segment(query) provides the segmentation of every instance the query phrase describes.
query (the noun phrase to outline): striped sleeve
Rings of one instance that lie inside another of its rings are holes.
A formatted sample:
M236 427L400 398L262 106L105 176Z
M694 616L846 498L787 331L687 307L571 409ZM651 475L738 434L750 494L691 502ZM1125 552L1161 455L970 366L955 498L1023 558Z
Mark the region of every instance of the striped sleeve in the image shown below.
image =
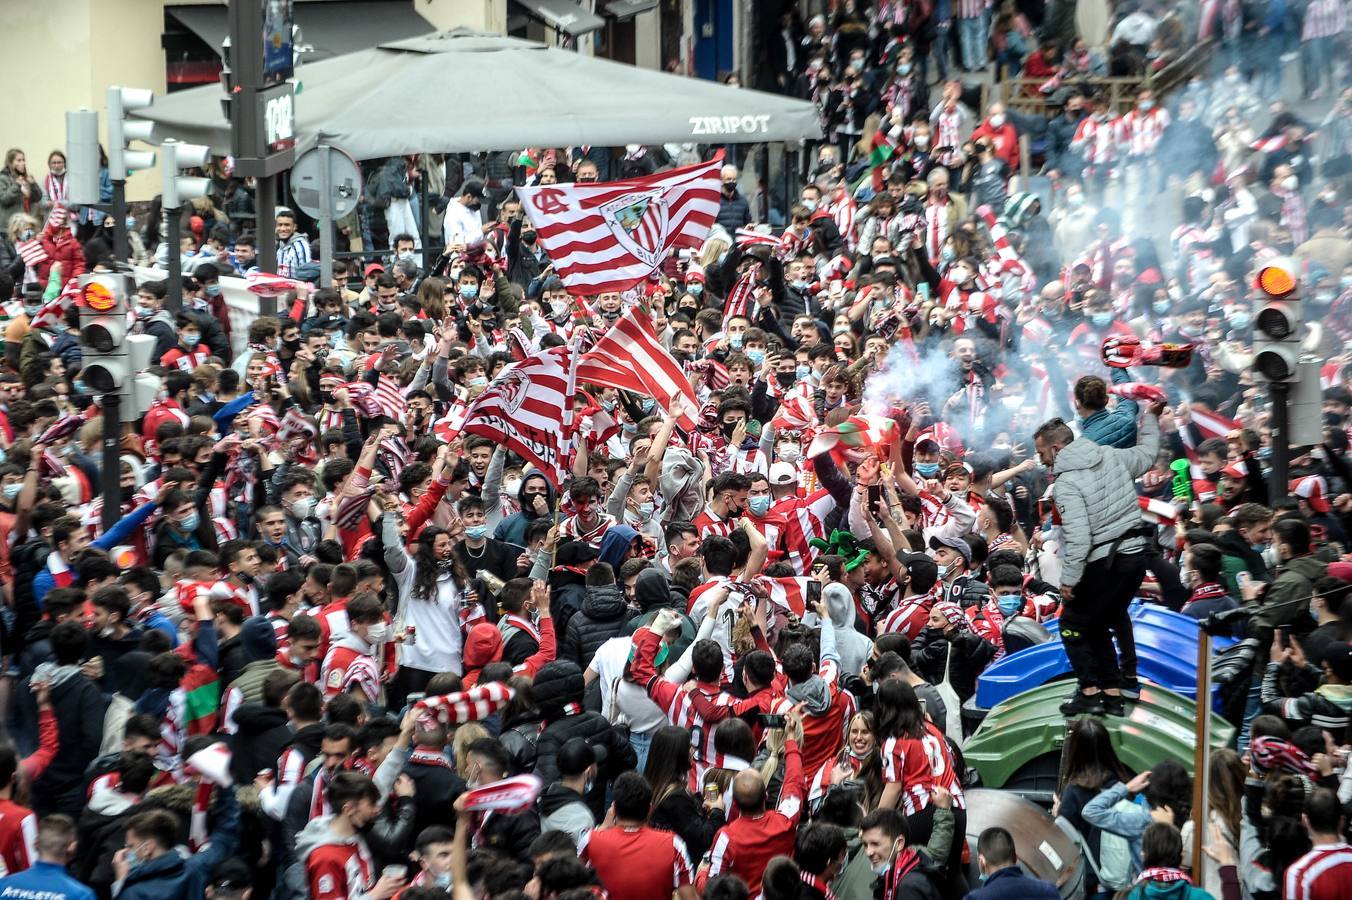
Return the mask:
M686 845L679 836L672 834L674 860L673 865L673 888L677 890L682 887L693 883L693 868Z
M730 841L726 829L720 829L710 850L710 859L707 877L711 879L733 866L733 860L730 853Z
M36 815L30 812L21 822L21 833L22 839L18 848L22 863L22 868L26 869L32 866L37 859L36 842L38 832Z

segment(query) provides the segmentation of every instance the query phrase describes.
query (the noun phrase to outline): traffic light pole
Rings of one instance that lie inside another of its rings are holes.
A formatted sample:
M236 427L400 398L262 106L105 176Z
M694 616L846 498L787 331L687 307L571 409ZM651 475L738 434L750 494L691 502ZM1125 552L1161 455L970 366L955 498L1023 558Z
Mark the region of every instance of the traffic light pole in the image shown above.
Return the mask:
M276 176L264 176L256 178L256 245L258 266L262 272L277 273L277 244L275 220L275 211L277 206L278 188ZM260 315L276 315L278 301L275 296L259 297Z
M1270 419L1271 475L1270 497L1283 497L1288 492L1290 443L1289 428L1289 396L1290 384L1283 382L1271 382L1268 386L1270 391L1271 415Z
M109 532L121 517L121 468L120 464L121 396L116 391L102 396L102 413L103 427L101 469L102 527L104 533Z
M121 264L127 262L130 254L126 221L127 207L125 197L125 181L116 180L112 182L113 192L111 207L111 215L113 219L113 251L114 259Z
M165 239L168 251L167 256L168 269L167 288L165 307L170 313L176 313L182 309L182 282L180 236L181 228L181 214L179 209L164 209L166 220L166 230Z

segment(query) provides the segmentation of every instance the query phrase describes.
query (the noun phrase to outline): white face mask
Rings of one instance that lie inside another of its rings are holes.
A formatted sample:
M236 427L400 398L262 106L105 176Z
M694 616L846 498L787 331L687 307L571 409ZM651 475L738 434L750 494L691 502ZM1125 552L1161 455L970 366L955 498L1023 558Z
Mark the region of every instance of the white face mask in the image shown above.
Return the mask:
M504 493L511 499L515 499L519 492L522 482L521 478L515 478L504 481L502 487Z
M1299 185L1298 177L1290 175L1283 178L1281 184L1284 190L1293 191L1297 189Z
M304 519L308 518L313 514L316 503L314 497L305 497L294 501L291 505L291 513L298 519Z
M368 630L367 642L373 645L378 645L387 641L389 637L389 627L384 621L371 626Z

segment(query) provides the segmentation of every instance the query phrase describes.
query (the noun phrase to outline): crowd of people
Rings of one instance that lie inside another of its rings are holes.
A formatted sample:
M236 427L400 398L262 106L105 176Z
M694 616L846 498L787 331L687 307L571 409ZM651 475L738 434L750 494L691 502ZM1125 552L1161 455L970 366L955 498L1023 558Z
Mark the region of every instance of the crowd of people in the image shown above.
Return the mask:
M786 16L768 55L780 89L817 102L824 128L796 197L752 190L736 164L723 167L718 220L701 246L676 251L632 291L587 296L568 291L513 189L641 176L712 155L692 146L535 148L458 160L419 156L371 162L361 205L339 229L357 258L321 259L303 216L279 209L275 236L254 233L253 185L213 161L211 194L185 208L182 246L166 246L159 203L129 218L131 256L115 259L107 215L66 205L62 152L37 165L14 148L0 173L0 290L6 322L0 385L0 723L0 898L543 900L1036 898L1063 895L1019 866L1026 839L1012 821L970 834L964 717L985 669L1031 646L1059 639L1070 662L1053 818L1080 847L1087 893L1143 898L1327 898L1352 896L1352 729L1352 470L1352 206L1342 3L1122 3L1094 36L1077 33L1074 4L843 3L826 17ZM465 425L474 401L519 359L599 337L627 317L646 317L701 404L689 422L674 399L579 384L563 482ZM1192 756L1131 772L1119 758L1122 716L1149 722L1131 623L1141 599L1246 639L1251 658L1217 703L1237 738L1208 756L1206 822L1194 815ZM1279 256L1298 261L1305 351L1321 360L1323 442L1291 449L1289 484L1272 484L1272 408L1252 365L1254 273ZM152 336L160 396L105 458L99 399L81 377L77 277L138 263L133 331ZM313 284L239 334L222 296L222 279L257 274L258 241L275 240L279 274ZM1117 110L1095 77L1156 71L1183 48L1214 43L1214 70L1161 97L1148 81ZM1045 81L1044 116L957 77L990 64ZM1288 105L1281 75L1298 59L1305 97L1336 96L1325 118ZM113 464L121 477L116 524L105 529L101 474ZM1126 349L1164 345L1164 364L1122 367ZM157 273L176 252L182 265L181 305Z

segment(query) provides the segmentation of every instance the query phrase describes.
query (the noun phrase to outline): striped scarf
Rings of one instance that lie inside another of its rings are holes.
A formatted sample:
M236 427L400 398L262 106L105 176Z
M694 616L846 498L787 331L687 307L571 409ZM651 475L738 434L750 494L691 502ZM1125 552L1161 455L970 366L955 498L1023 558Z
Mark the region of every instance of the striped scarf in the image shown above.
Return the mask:
M47 201L54 207L65 201L68 193L68 181L64 174L59 178L50 172L44 177L43 186Z
M1189 876L1181 869L1170 867L1159 866L1144 869L1133 884L1138 885L1148 882L1159 882L1163 883L1176 882L1186 882L1191 883Z

